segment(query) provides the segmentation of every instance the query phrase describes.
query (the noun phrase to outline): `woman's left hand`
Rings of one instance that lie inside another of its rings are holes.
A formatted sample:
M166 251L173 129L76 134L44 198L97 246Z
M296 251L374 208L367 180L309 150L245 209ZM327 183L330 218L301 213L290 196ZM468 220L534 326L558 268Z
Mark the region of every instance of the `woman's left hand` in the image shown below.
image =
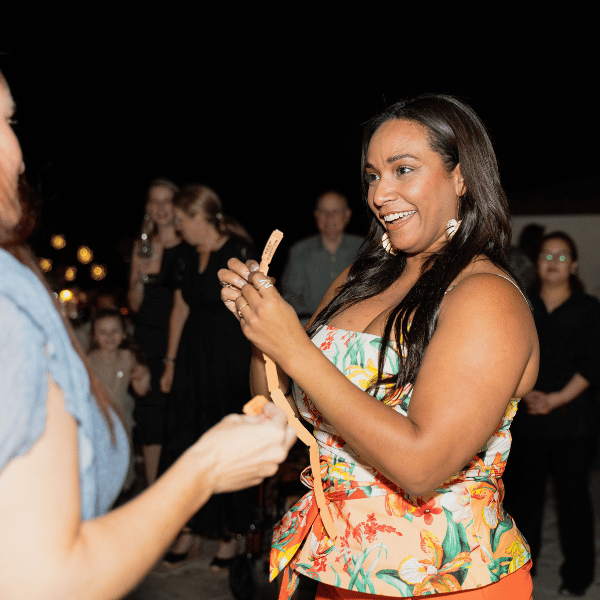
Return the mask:
M151 376L149 369L144 365L138 364L134 364L131 369L131 385L138 396L145 396L148 392L150 390Z
M288 353L293 353L298 344L308 340L303 328L293 308L281 296L274 286L272 279L258 270L259 266L256 261L249 261L245 264L234 257L228 261L228 269L219 270L218 277L223 286L221 297L225 304L240 322L244 335L260 349L280 364Z

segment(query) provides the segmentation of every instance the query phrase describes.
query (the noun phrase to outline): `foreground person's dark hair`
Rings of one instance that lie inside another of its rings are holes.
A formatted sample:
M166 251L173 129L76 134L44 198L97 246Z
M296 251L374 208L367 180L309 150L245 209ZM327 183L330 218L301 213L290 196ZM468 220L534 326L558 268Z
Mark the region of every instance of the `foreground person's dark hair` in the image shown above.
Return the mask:
M453 280L477 255L484 255L503 270L510 272L503 253L510 243L510 222L506 197L501 186L495 154L485 127L470 107L454 97L431 94L395 104L370 120L365 127L362 150L363 196L367 199L367 185L364 175L370 141L379 127L388 120L404 120L417 123L425 127L431 149L439 154L448 174L459 164L466 188L465 194L460 198L458 219L463 221L455 236L424 263L421 276L403 300L391 311L385 326L379 358L377 381L371 385L370 392L382 384L392 384L387 396L414 382L426 349L436 327L440 303ZM387 253L380 244L384 228L372 214L370 230L364 250L351 268L347 281L332 302L319 313L307 332L311 336L336 314L361 301L383 292L401 276L406 264L406 255L400 251L396 256ZM384 351L392 337L402 341L408 352L398 374L388 378L383 377Z

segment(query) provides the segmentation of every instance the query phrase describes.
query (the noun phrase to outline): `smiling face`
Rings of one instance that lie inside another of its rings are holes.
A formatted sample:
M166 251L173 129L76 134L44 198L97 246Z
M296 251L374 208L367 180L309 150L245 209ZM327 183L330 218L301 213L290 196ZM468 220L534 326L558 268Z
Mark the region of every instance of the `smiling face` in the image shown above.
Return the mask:
M125 338L125 332L119 319L111 316L109 317L103 317L97 320L94 325L94 336L100 349L109 352L113 352L118 349Z
M432 150L427 138L427 128L415 122L395 119L384 122L373 135L369 144L365 169L365 175L368 185L368 205L388 232L393 246L409 255L414 255L437 250L446 242L445 232L448 220L457 219L459 196L465 192L459 165L450 173L446 171L439 154Z
M576 273L578 264L573 258L571 249L568 243L564 240L560 238L549 238L541 246L537 264L539 276L543 285L568 285L570 280L571 275Z
M171 224L174 217L172 204L174 193L171 189L163 185L154 185L149 191L146 206L147 213L158 227Z
M24 170L23 159L19 143L12 128L15 105L8 87L4 79L0 73L0 225L7 230L14 228L20 221L22 212L18 196L18 182L19 176Z

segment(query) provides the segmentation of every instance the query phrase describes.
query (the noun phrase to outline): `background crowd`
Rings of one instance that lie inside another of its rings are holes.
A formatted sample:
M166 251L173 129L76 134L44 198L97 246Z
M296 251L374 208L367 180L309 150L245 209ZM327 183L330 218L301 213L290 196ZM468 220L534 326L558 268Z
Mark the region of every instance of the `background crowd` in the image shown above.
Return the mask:
M61 303L100 380L123 415L132 449L130 469L117 505L140 493L157 479L194 441L227 414L240 412L251 394L247 383L251 347L223 306L217 274L232 256L245 260L260 257L259 243L243 225L227 212L217 193L207 186L194 184L179 186L168 179L156 178L140 196L140 225L138 234L122 259L129 273L126 285L109 278L80 290L73 281L70 287L78 292ZM211 566L216 571L229 567L252 524L265 521L265 511L271 512L271 523L303 493L297 475L307 463L307 454L302 444L297 444L275 478L264 487L217 495L207 502L182 530L161 563L166 570L198 554L203 537L221 540ZM364 238L347 231L352 213L347 197L335 190L326 190L310 202L314 219L314 233L283 247L273 272L283 293L306 322L333 281L355 259ZM58 296L66 283L48 275Z

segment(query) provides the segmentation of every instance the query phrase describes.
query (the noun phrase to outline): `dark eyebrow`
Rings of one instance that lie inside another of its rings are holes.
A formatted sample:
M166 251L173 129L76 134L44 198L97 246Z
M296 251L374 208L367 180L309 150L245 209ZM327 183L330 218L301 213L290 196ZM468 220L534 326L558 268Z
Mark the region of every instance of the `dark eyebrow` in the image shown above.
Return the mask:
M386 159L386 163L391 164L399 160L402 160L408 158L418 161L419 159L415 156L411 154L405 153L407 154L403 154L395 155ZM370 163L366 163L364 169L370 168L376 170Z
M399 160L410 158L415 160L419 160L416 156L409 154L398 154L400 155L395 155L391 157L390 157L385 161L389 164L391 164Z

